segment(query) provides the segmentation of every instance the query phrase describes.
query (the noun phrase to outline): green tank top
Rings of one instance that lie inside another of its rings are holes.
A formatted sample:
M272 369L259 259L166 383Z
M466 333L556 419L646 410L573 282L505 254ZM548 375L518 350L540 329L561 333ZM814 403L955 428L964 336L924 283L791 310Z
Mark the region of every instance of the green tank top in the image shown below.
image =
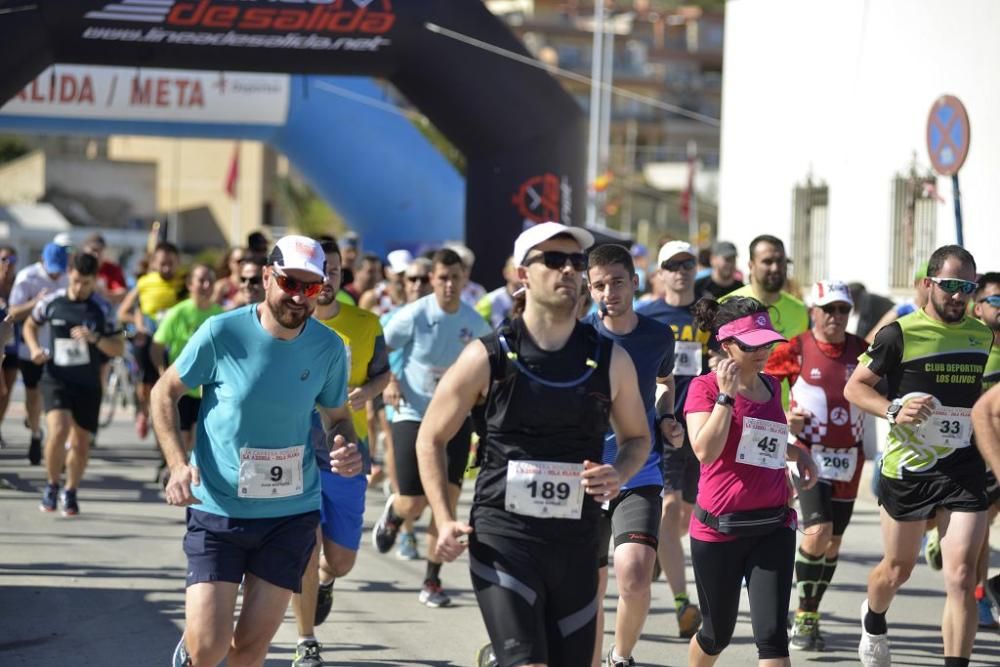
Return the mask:
M859 357L859 362L887 380L889 400L900 398L915 392L934 395L941 407L922 428L898 425L891 428L882 458L882 474L893 479L901 479L930 474L954 476L984 474L984 463L973 443L969 411L982 393L983 378L992 343L992 332L978 320L968 317L952 325L932 319L921 309L903 317L879 331L872 345Z

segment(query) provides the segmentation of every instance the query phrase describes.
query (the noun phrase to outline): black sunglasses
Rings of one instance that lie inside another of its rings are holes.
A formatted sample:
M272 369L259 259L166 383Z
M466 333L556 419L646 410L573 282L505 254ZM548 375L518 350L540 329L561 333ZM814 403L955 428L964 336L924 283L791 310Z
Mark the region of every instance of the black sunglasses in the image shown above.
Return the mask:
M661 268L668 271L675 272L681 270L692 270L696 265L696 259L687 259L685 260L680 260L674 261L668 260L661 263Z
M841 305L828 304L820 307L823 311L825 313L829 315L849 315L853 307L845 304Z
M991 295L982 298L978 300L978 303L986 303L991 306L995 307L1000 308L1000 295Z
M406 276L406 280L411 283L415 283L428 284L430 281L430 277L426 275L416 276L410 276Z
M241 277L239 281L243 284L247 284L256 286L257 285L262 285L262 277L258 276L253 277Z
M978 286L976 282L969 281L961 279L944 279L936 277L930 277L929 279L940 287L944 291L949 294L955 294L959 292L965 295L969 295L975 292Z
M526 259L524 263L525 266L540 262L543 262L547 268L555 270L561 270L569 261L574 271L582 272L586 270L588 261L587 254L579 252L569 253L561 251L550 250Z
M742 352L747 353L754 353L761 350L774 348L775 343L773 342L755 346L749 346L734 338L733 341Z

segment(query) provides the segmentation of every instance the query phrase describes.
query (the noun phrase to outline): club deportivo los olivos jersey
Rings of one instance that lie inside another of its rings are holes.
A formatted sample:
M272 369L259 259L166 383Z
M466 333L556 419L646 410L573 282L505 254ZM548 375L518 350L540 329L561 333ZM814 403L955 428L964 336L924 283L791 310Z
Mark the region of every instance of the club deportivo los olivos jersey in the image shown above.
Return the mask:
M882 474L895 480L930 474L953 476L984 474L984 462L975 446L960 446L961 442L971 442L971 425L967 414L981 394L983 377L992 342L992 332L978 320L968 317L955 324L947 324L933 319L920 309L881 329L870 348L858 358L860 363L888 381L888 398L892 400L916 392L932 394L941 407L921 429L898 424L890 429L882 461Z

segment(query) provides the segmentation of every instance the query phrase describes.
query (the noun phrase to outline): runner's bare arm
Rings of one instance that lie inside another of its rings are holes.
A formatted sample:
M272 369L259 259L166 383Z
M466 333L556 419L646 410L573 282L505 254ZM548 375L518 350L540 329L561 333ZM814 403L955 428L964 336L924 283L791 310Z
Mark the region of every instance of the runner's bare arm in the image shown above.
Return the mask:
M346 404L338 407L328 407L316 406L323 424L330 452L331 472L348 477L360 474L363 470L363 460L357 444L358 440L353 424L350 410Z
M884 417L890 401L875 389L875 385L881 380L880 376L863 365L859 364L855 369L844 388L844 397L853 404L873 415L880 417Z
M1000 470L1000 384L997 384L980 397L972 409L972 421L976 439L976 446L991 469L995 472Z
M710 412L687 412L687 424L689 437L694 452L700 463L707 465L718 459L725 447L732 421L732 406L715 404ZM716 375L719 392L735 398L738 388L737 380L738 368L732 359L726 357L720 359L716 369Z
M620 347L615 345L612 350L610 376L612 397L611 416L611 423L618 445L618 451L614 467L618 472L620 483L624 483L639 471L648 458L651 446L651 438L642 399L639 392L636 371L630 356Z
M681 447L684 442L684 433L683 428L675 413L675 402L676 388L674 376L671 374L665 377L656 379L657 384L656 391L656 403L655 412L658 418L664 415L674 415L673 419L659 419L659 426L662 437L675 448Z
M38 333L39 325L29 316L24 322L22 333L32 361L36 363L41 363L35 359L41 359L44 363L44 353L39 344Z
M442 377L434 393L419 430L416 442L416 449L421 480L438 526L456 520L449 507L445 449L447 444L456 434L477 402L486 394L490 376L489 360L486 348L481 342L476 341L467 345L457 360Z
M181 380L174 366L170 366L154 385L150 397L150 410L155 434L170 474L169 482L165 490L167 504L184 506L199 502L192 493L191 486L200 484L200 478L197 470L188 464L186 452L179 428L180 421L177 406L179 400L189 389Z
M126 322L132 319L132 312L137 303L138 295L138 288L134 288L129 291L118 306L117 315L118 322Z

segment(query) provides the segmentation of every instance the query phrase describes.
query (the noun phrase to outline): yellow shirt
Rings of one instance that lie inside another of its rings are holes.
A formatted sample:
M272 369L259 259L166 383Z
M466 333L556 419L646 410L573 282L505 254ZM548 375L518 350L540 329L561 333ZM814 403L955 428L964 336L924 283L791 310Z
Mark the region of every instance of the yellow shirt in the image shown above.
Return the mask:
M369 379L370 365L377 353L383 357L385 367L388 371L388 363L385 359L385 346L382 329L377 316L369 311L347 304L341 303L339 313L333 318L319 321L341 336L349 354L348 388L353 389L365 384ZM367 439L367 416L364 410L356 412L352 410L352 421L358 438ZM376 374L380 374L380 369L376 369Z
M152 271L140 277L135 284L138 291L139 307L143 315L158 321L166 311L175 305L180 301L179 295L184 286L183 276L176 275L167 281L157 271Z
M774 328L786 339L790 339L806 331L809 327L809 319L808 310L803 301L785 292L781 292L778 301L768 307ZM752 286L748 284L722 297L719 302L735 297L747 297L758 298L754 292ZM787 409L789 402L788 398L789 388L787 380L783 380L781 384L783 405Z

